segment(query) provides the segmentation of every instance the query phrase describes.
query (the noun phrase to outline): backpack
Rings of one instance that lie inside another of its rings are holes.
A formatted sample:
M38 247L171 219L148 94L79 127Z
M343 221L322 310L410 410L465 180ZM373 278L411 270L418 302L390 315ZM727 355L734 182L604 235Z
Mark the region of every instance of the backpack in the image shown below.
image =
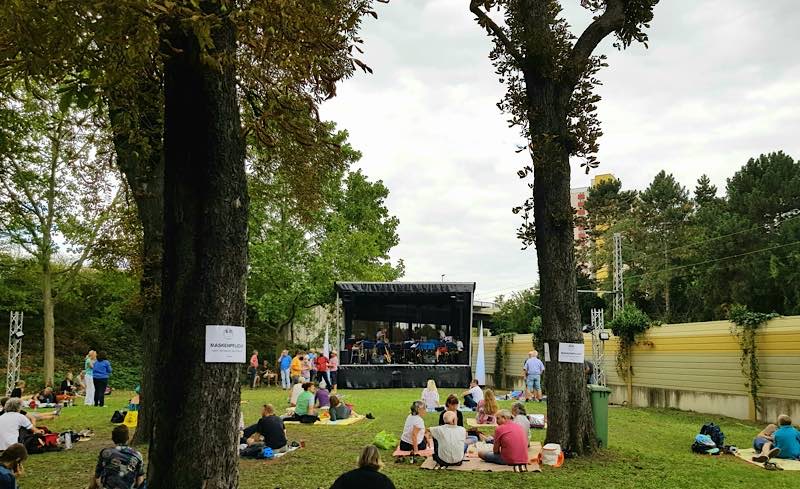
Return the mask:
M714 442L710 436L705 434L698 434L695 438L695 440L691 447L692 452L702 454L706 454L715 455L719 454L720 450L716 446Z
M725 436L720 427L712 423L706 423L701 427L700 434L703 435L708 435L715 444L716 448L721 449L724 447Z
M265 444L261 442L257 442L245 447L246 448L241 449L239 453L241 458L254 458L256 459L263 458L263 453L265 448L269 448Z
M127 411L123 411L121 412L117 410L112 415L111 419L111 423L123 423L127 414Z

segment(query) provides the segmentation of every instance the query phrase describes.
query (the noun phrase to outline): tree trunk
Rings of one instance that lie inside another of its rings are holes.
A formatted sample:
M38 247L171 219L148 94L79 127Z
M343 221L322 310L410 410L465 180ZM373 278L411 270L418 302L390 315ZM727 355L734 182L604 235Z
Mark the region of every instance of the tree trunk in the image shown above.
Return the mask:
M164 250L162 275L162 308L159 338L159 372L169 372L156 383L155 427L149 453L148 486L154 489L233 489L238 487L239 364L204 364L205 325L217 324L244 325L247 260L247 219L248 203L244 159L244 141L240 124L233 60L235 56L235 32L228 18L220 16L212 29L213 51L202 57L197 38L177 18L170 22L164 45L169 46L165 66L165 121ZM211 9L214 4L205 1L204 8ZM221 60L217 66L208 56Z
M578 306L574 251L573 212L570 202L570 172L568 152L556 137L556 142L542 144L541 154L534 162L534 213L536 229L536 243L540 280L540 298L542 317L542 341L548 343L551 361L547 363L544 378L547 395L548 415L547 443L559 443L563 449L581 454L591 452L597 447L583 364L558 362L558 343L583 343ZM558 110L552 117L554 126L558 127ZM538 107L555 107L552 100L545 104L539 104ZM560 131L548 131L558 135Z
M52 293L52 271L49 259L41 262L42 274L43 320L44 324L43 334L44 336L44 379L45 385L53 385L54 379L54 318L54 301Z
M151 440L153 425L153 414L156 410L154 391L160 315L163 243L164 162L163 157L163 89L160 66L153 66L130 86L115 85L108 93L109 111L118 165L133 195L143 234L143 245L141 251L142 267L140 280L141 312L141 363L142 367L139 418L132 444L146 444Z

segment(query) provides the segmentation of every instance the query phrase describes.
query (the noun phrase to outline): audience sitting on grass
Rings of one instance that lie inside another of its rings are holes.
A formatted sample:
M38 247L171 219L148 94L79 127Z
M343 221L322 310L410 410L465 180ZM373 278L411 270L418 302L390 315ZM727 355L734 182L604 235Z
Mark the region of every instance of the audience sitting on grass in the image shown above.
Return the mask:
M753 439L753 447L757 454L751 458L753 461L763 463L780 453L780 449L774 447L774 434L778 427L774 424L769 424Z
M478 402L477 409L477 422L480 424L493 424L497 421L495 416L499 409L494 392L490 389L487 389L484 394L485 395L484 399Z
M116 446L103 449L99 454L90 489L133 489L143 487L145 480L145 471L143 457L139 451L126 445L130 436L128 427L123 424L114 428L112 432L112 441Z
M512 421L512 415L508 410L502 409L497 414L497 422L498 426L494 432L493 451L483 451L479 452L479 457L485 461L496 464L507 465L519 465L528 463L528 434L523 431L522 427Z
M404 451L410 451L413 453L427 449L427 444L425 436L425 428L424 421L421 415L425 410L425 403L418 400L411 403L410 412L405 421L403 432L400 439L400 449Z
M16 398L2 397L4 398L0 398L0 413L1 415L4 411L6 403L11 399L18 399L21 407L19 413L25 416L35 425L38 420L48 420L56 418L60 413L61 407L57 405L56 409L51 412L46 413L42 412L27 412L23 409L26 407L26 401Z
M421 394L421 398L425 403L427 412L434 412L439 408L440 400L439 394L434 380L430 378L427 382L427 386L423 389Z
M526 408L522 402L515 402L512 406L511 412L513 417L513 422L521 426L526 433L529 433L531 426L530 421L527 415Z
M340 399L335 394L330 397L330 404L329 415L331 421L343 420L349 418L353 412L351 408L340 401Z
M0 451L8 449L11 446L19 442L20 434L21 429L29 431L33 433L38 433L42 432L34 426L34 421L24 413L20 412L22 408L22 401L18 398L10 398L5 402L3 413L0 417Z
M61 383L59 391L59 394L72 397L77 393L77 389L75 384L73 380L73 376L72 372L67 372L64 379Z
M783 414L778 417L778 427L773 436L775 447L781 451L775 457L782 459L800 460L800 432L796 428L792 426L792 419L787 415Z
M297 403L293 415L285 420L298 421L307 424L311 424L319 420L314 403L314 395L317 387L311 382L306 382L302 384L303 393L302 391L297 399Z
M315 403L317 408L322 409L326 409L330 407L330 395L329 391L325 388L320 387L316 389L315 398Z
M456 424L457 418L456 413L452 411L445 411L442 416L445 424L440 426L433 426L428 430L433 438L434 452L433 457L435 462L441 466L448 466L461 465L467 444L467 433L464 428Z
M7 447L0 455L0 489L18 489L17 478L24 473L23 464L29 455L23 444L16 443Z
M336 479L330 489L395 489L395 486L387 476L379 472L383 466L378 449L372 445L367 445L362 451L358 461L358 468L343 474Z
M477 379L473 379L470 384L470 388L462 393L464 397L464 405L468 408L475 410L477 407L479 402L483 400L484 396L483 392L480 387Z
M276 453L281 453L287 451L288 447L285 427L282 419L275 415L274 408L271 404L265 404L262 409L261 417L256 424L244 428L241 443L252 444L254 435L260 435L263 439L264 446L269 447Z
M56 395L51 386L47 386L38 394L37 398L37 402L41 404L56 404L57 400Z
M439 425L445 425L444 414L448 412L454 412L457 417L457 426L463 427L464 425L463 415L461 411L458 410L459 403L458 399L454 394L450 394L447 398L445 402L444 411L441 412L439 418Z

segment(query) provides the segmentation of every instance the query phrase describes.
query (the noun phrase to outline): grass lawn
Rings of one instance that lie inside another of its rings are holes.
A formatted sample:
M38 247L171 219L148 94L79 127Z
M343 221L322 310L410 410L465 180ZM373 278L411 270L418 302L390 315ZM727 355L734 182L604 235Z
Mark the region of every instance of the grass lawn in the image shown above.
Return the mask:
M673 410L612 408L610 412L610 448L590 459L568 460L563 467L556 469L545 467L542 474L451 472L424 471L410 464L394 464L388 452L384 452L385 472L399 489L470 488L548 487L557 488L715 488L728 487L751 488L764 485L771 489L800 487L800 472L769 472L729 456L710 457L692 454L689 449L694 436L704 422L713 421L721 425L728 443L747 448L760 427L740 420ZM419 396L421 389L341 391L360 413L372 412L376 418L350 426L288 426L289 439L306 441L306 447L274 461L243 461L241 465L240 488L288 488L299 489L328 488L339 474L354 467L359 451L381 430L392 431L399 436L410 402ZM62 417L46 424L53 430L93 428L97 434L94 440L77 444L73 450L32 456L26 465L26 475L20 480L22 488L79 488L88 483L99 449L110 444L110 414L126 405L129 393L117 392L107 399L107 408L76 407L63 409ZM270 402L277 407L286 406L286 397L283 391L273 387L253 391L243 390L245 420L249 423L258 419L261 403ZM528 403L528 412L544 412L545 405ZM435 423L437 418L432 414L426 416L426 424ZM534 431L534 439L542 441L544 431ZM510 407L511 402L503 401L502 407Z

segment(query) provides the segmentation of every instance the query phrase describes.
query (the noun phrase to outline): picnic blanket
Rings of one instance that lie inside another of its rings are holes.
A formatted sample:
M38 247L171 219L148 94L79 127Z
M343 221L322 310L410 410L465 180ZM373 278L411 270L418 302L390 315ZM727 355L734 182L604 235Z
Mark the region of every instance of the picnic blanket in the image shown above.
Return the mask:
M800 471L800 461L775 458L769 460L777 464L777 465L785 470L796 471ZM737 451L736 456L749 463L763 468L765 464L752 461L752 458L755 454L755 450L751 448L749 449L744 449Z
M431 456L421 465L421 469L432 470L480 471L487 472L520 471L513 466L494 464L482 460L475 454L469 453L460 466L439 467ZM542 446L539 442L531 443L529 450L529 462L526 469L530 472L542 472L538 461ZM478 444L477 448L481 450L485 449L485 444Z
M367 418L363 415L358 415L356 416L351 416L347 419L332 421L328 418L324 418L312 424L314 425L328 425L345 426L354 424ZM293 424L297 425L302 424L298 421L284 421L284 424Z
M412 455L412 451L407 451L401 450L398 446L391 456L396 457L408 457ZM417 452L414 456L427 457L432 457L433 453L433 448L431 447Z
M482 424L478 423L476 418L468 418L466 421L467 425L471 428L484 428L482 427L491 428L496 428L497 424L496 423L492 423Z

